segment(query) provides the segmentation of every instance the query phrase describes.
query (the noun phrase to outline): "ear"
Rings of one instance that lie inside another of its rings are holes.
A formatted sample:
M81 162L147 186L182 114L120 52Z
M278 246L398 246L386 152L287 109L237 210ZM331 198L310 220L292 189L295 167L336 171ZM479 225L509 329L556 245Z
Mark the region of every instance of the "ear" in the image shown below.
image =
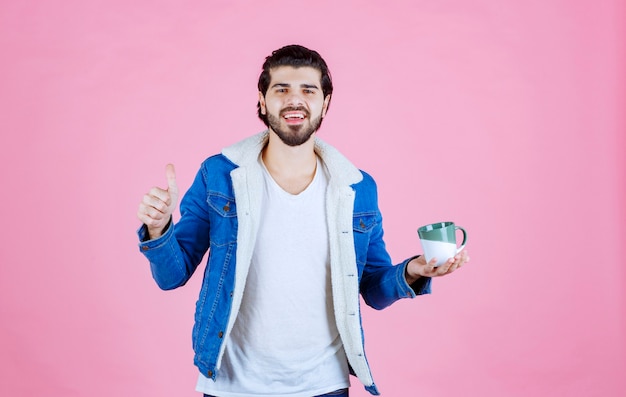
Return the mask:
M263 93L259 91L258 96L259 94L259 102L261 113L261 114L266 115L266 106L264 97Z
M329 104L331 97L331 95L330 94L325 97L322 110L322 114L321 115L323 119L326 115L326 114Z

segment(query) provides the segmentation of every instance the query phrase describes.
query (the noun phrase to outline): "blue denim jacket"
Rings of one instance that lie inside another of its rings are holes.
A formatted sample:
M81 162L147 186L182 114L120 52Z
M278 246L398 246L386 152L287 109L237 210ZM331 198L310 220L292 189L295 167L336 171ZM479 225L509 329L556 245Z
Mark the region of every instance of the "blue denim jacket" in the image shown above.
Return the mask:
M149 259L153 277L161 289L172 289L183 285L190 279L208 249L209 255L201 290L196 304L195 321L192 335L195 364L204 375L216 379L225 345L240 307L244 287L258 229L263 177L258 158L269 137L266 131L226 148L223 152L204 161L192 185L181 201L181 218L178 223L170 225L161 237L149 241L145 226L139 229L140 251ZM340 336L352 371L372 394L379 394L374 382L365 356L361 323L359 292L367 304L376 309L385 308L400 298L412 298L420 294L430 293L430 278L423 278L410 287L407 283L404 274L408 259L394 266L386 249L383 239L382 217L378 207L376 185L371 176L357 169L333 147L316 138L315 150L328 170L329 178L326 201L334 311Z

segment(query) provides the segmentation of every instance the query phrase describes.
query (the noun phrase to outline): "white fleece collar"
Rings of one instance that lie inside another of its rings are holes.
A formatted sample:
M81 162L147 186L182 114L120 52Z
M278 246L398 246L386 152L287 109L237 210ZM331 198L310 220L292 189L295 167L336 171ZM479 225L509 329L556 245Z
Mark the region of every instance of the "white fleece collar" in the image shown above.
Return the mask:
M322 160L329 171L330 177L330 183L341 185L351 185L360 182L363 178L361 172L344 156L337 149L316 137L315 140L315 151ZM266 145L269 138L269 131L266 130L223 149L222 154L235 164L244 167L252 163L256 163L258 157L262 150Z

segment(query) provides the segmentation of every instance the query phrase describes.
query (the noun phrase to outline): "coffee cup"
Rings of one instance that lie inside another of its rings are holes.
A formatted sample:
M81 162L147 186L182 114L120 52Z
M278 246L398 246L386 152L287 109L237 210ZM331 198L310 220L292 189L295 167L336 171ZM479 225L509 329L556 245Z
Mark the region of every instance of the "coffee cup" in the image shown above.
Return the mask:
M433 258L437 258L436 267L444 264L449 258L453 257L464 248L467 240L467 234L464 228L457 226L452 222L440 222L423 226L418 229L418 233L427 263ZM460 246L457 246L456 237L457 230L462 231L463 238Z

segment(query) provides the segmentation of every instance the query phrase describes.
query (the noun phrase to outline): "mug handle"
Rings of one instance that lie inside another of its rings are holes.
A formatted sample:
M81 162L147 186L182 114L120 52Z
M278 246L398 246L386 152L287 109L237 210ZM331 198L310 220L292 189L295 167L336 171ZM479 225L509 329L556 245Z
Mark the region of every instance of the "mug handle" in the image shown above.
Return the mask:
M463 234L463 239L461 244L459 248L458 246L456 253L458 253L463 250L466 244L467 238L467 234L464 228L459 226L455 226L455 233L457 229L458 230L461 230Z

